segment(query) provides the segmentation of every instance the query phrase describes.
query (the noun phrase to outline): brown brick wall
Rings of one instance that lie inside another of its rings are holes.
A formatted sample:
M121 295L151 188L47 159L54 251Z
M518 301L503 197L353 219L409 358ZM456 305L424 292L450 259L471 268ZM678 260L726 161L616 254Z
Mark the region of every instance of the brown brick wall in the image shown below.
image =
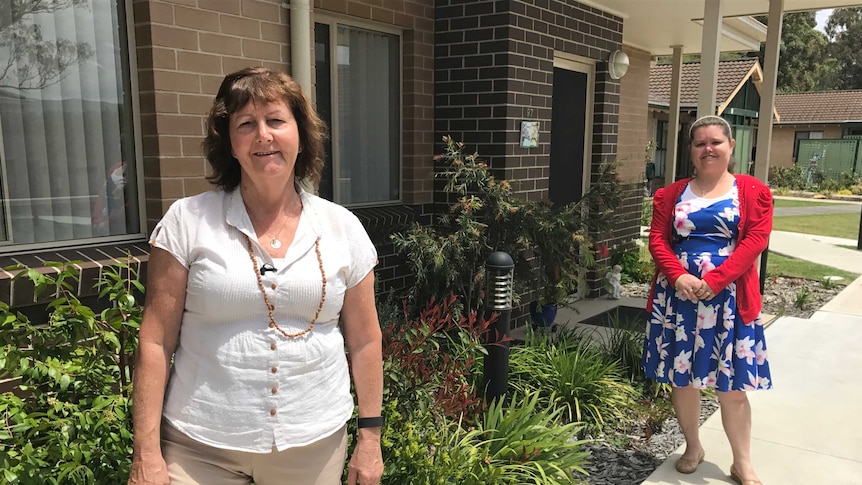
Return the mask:
M629 70L621 80L620 85L619 130L619 140L617 148L618 169L622 180L629 182L642 182L644 178L645 164L644 160L646 144L650 139L648 108L649 91L650 53L625 45L623 49L629 57L630 61Z
M289 72L289 42L288 13L279 0L216 0L209 2L193 2L178 0L133 0L135 31L142 134L144 181L148 217L146 230L150 231L173 200L208 190L211 186L204 180L208 167L202 156L200 144L204 134L204 120L223 75L251 65L260 65Z
M773 129L771 142L770 167L790 167L794 165L793 152L793 148L795 137L796 128L792 126L781 126L775 125Z

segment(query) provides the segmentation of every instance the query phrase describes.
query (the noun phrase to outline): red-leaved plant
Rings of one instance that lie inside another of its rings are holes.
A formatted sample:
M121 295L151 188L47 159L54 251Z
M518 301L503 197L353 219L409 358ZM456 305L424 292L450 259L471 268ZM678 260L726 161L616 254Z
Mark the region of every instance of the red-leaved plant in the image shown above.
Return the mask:
M455 318L453 312L456 298L453 294L449 299L429 302L416 318L410 318L414 313L405 303L403 309L404 321L383 326L383 346L385 386L386 393L404 403L415 401L415 393L425 392L431 395L440 412L447 416L472 421L480 416L484 410L481 394L482 362L477 358L485 354L485 345L502 345L511 339L504 335L499 335L492 326L499 314L494 314L488 319L478 316L475 311L465 317Z

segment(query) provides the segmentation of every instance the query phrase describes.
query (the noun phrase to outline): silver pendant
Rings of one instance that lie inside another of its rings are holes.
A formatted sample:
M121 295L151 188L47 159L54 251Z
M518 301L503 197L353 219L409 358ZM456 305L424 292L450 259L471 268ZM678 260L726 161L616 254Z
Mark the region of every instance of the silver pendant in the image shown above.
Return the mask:
M281 248L282 244L281 241L276 238L272 238L270 241L270 245L272 247L270 248L277 249Z

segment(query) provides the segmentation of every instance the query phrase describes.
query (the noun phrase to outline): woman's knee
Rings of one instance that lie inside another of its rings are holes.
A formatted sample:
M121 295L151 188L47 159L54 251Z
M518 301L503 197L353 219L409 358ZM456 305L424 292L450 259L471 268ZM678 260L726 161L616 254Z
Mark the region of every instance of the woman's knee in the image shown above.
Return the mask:
M717 392L718 397L720 405L738 405L748 403L747 394L745 391L732 390L724 392L721 391Z

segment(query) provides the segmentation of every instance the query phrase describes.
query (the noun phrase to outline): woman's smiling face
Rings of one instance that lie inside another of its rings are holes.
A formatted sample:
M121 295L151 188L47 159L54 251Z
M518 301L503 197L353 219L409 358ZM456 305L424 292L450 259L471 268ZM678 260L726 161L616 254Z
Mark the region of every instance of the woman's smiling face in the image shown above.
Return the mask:
M735 140L728 139L721 126L717 125L705 125L696 129L693 135L691 146L692 160L698 174L708 175L720 175L728 170L731 155L735 146Z
M229 121L229 132L232 154L239 162L244 176L259 177L293 177L294 166L299 150L299 136L297 124L289 107L282 100L265 104L257 104L251 102L231 115Z

